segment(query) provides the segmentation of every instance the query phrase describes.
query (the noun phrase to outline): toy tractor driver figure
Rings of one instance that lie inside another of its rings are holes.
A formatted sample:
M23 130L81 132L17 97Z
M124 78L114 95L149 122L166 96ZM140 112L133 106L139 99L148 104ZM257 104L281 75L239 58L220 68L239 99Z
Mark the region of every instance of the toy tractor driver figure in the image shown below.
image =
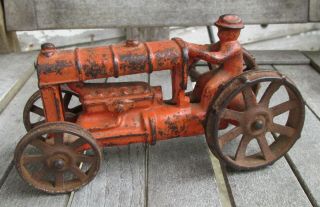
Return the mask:
M222 70L216 71L210 71L200 76L200 77L191 96L191 100L196 100L205 99L202 97L213 97L213 96L218 88L218 86L243 72L243 50L240 44L237 40L240 34L241 29L244 28L241 18L235 15L227 14L220 17L215 23L218 28L218 36L220 41L215 44L209 45L198 45L189 43L189 55L191 59L200 59L208 62L212 64L223 64ZM209 104L209 102L203 102L202 106L206 108ZM202 84L207 82L209 80L208 84Z

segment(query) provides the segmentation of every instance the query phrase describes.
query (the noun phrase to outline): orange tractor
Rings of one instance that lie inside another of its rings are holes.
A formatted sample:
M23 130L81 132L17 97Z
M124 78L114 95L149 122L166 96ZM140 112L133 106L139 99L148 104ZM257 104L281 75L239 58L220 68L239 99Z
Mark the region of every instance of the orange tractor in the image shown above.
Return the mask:
M218 28L218 34L220 41L214 44L202 45L194 44L175 38L171 40L152 42L141 42L130 40L119 44L90 48L78 48L74 50L57 50L54 45L49 43L43 44L35 65L37 70L39 91L30 97L24 109L24 124L28 132L17 145L15 152L15 165L22 178L35 188L51 193L63 193L73 191L89 183L97 175L102 157L101 148L106 146L123 145L134 143L145 143L154 144L158 141L174 138L205 134L208 145L213 154L228 166L242 170L256 169L273 163L286 153L300 136L304 120L304 102L295 85L286 77L275 71L256 70L255 61L247 51L243 49L237 40L243 27L242 19L235 15L222 15L215 24ZM95 82L91 80L142 73L149 73L163 70L171 70L172 98L168 100L163 100L161 86L152 86L144 82ZM195 65L200 61L206 61L212 70L202 74L197 71ZM197 81L193 91L186 92L188 76ZM279 89L283 91L280 102L274 105L271 100ZM254 140L259 149L253 152L248 152L249 144ZM286 115L284 123L278 123L275 119L281 115ZM269 134L273 135L270 139Z

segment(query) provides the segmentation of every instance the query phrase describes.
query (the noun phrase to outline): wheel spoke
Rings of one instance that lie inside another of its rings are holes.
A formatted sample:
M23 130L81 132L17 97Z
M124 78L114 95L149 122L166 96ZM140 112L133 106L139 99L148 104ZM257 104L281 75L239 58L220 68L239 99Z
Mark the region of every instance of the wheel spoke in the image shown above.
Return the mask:
M64 172L57 171L59 172L55 172L55 187L63 187L64 183Z
M256 97L251 87L245 87L243 91L242 92L246 106L247 110L249 108L257 105Z
M271 98L276 91L280 88L281 84L281 82L277 81L275 81L271 83L270 84L263 95L259 103L263 105L268 106Z
M242 128L240 127L236 127L226 133L219 137L218 140L220 146L222 149L224 145L237 137L242 133Z
M79 162L90 163L94 163L92 162L96 161L97 158L94 156L90 156L83 154L77 154L76 156L76 160Z
M34 140L30 142L30 144L43 151L44 152L45 152L51 149L52 147L44 141L43 141L39 139L34 139Z
M278 124L274 123L273 123L270 128L270 131L274 133L279 133L280 135L284 135L291 138L295 133L296 130L295 129L291 127Z
M40 155L23 155L22 158L21 158L24 165L35 163L38 163L44 161L45 157L46 156Z
M235 159L237 161L244 159L246 155L245 155L247 147L250 141L250 138L247 136L243 135L239 144L236 152Z
M40 116L44 117L44 110L41 108L35 105L32 105L31 109L30 107L30 111L34 113L39 115Z
M86 141L83 139L79 138L70 144L69 145L71 148L76 149L84 145L85 143L86 145Z
M233 120L240 122L242 118L243 114L243 112L240 112L233 110L225 108L221 115L221 117L222 119Z
M54 143L57 144L63 144L64 142L64 133L62 132L58 132L54 134Z
M39 170L37 171L32 174L33 179L38 180L42 180L42 179L46 174L47 176L48 171L47 171L48 169L44 166Z
M286 112L298 106L298 104L297 100L290 100L288 101L287 101L278 105L274 106L271 108L270 109L272 112L273 116L277 116Z
M86 180L88 176L76 166L74 165L70 167L70 171L78 178L81 180L79 181L83 181L82 182Z
M274 159L275 157L272 152L269 146L266 138L265 135L262 135L258 137L257 140L262 153L265 159L265 160L269 161Z

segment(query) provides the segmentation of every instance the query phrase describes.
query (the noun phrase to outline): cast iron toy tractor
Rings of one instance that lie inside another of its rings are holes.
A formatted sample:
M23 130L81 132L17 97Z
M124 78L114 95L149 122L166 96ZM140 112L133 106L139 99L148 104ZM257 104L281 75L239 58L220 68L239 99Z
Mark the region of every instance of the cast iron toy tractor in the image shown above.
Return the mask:
M219 43L204 45L192 44L177 38L171 40L152 42L141 42L130 40L120 44L90 48L78 48L74 50L57 50L54 45L49 43L43 44L35 65L37 70L39 90L28 100L24 110L24 123L28 132L17 145L15 152L15 166L23 179L37 189L51 193L63 193L73 191L89 183L97 175L102 157L101 147L137 143L146 143L153 144L161 140L205 134L208 145L213 154L229 167L244 170L256 169L273 163L286 153L300 136L304 120L304 102L295 85L286 77L275 71L256 70L254 59L242 48L237 39L243 26L242 20L237 15L222 15L215 24L218 28ZM96 83L89 80L151 72L171 69L172 95L171 100L163 100L161 86L152 86L144 82L130 82ZM200 74L194 69L198 61L204 61L217 69ZM273 106L270 100L281 87L284 92L277 100L287 99ZM195 87L191 92L186 92L188 75L197 80ZM259 147L258 151L248 152L249 143L254 140ZM275 121L278 116L285 114L286 118L282 124ZM39 119L31 121L31 116L35 114L39 115ZM75 97L79 102L78 106L73 105ZM237 146L232 151L227 145ZM268 137L267 134L272 134L273 138ZM41 101L40 106L35 103ZM263 85L265 90L262 94Z

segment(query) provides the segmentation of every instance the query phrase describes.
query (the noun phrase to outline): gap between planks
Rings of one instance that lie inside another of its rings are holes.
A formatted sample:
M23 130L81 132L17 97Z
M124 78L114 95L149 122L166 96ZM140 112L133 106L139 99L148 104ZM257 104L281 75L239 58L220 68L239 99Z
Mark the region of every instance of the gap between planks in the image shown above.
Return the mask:
M220 202L223 207L234 207L235 205L231 191L228 181L225 174L224 169L220 164L220 161L216 158L213 155L209 149L208 147L207 149L208 155L211 161L211 164L214 172L212 175L216 182L219 194L219 198ZM148 191L149 191L148 187L149 181L148 182L149 174L149 145L147 142L144 146L145 160L144 158L145 168L145 199L144 206L147 207L148 205L149 200ZM73 200L75 192L70 192L69 197L66 207L71 207L72 205Z
M308 198L312 206L317 207L317 202L313 195L312 194L310 189L305 182L302 176L296 166L288 153L287 152L284 156L290 168L294 174L303 190ZM304 99L304 101L305 105L317 119L318 120L320 121L320 118L315 112L308 104ZM273 70L274 70L281 73L273 64L272 66ZM276 135L272 134L275 139L276 139Z
M14 164L13 160L12 160L4 173L5 174L1 177L0 182L0 190L8 177L10 173L13 168Z
M215 178L218 189L219 196L221 204L224 207L234 207L235 205L234 199L232 193L227 177L226 178L225 168L223 168L220 161L213 155L208 146L207 145L207 149L209 157L211 161L211 163L213 170L214 173L213 176Z
M0 114L7 106L10 102L20 90L30 78L34 71L32 67L29 68L22 77L18 79L12 87L4 96L0 101Z

